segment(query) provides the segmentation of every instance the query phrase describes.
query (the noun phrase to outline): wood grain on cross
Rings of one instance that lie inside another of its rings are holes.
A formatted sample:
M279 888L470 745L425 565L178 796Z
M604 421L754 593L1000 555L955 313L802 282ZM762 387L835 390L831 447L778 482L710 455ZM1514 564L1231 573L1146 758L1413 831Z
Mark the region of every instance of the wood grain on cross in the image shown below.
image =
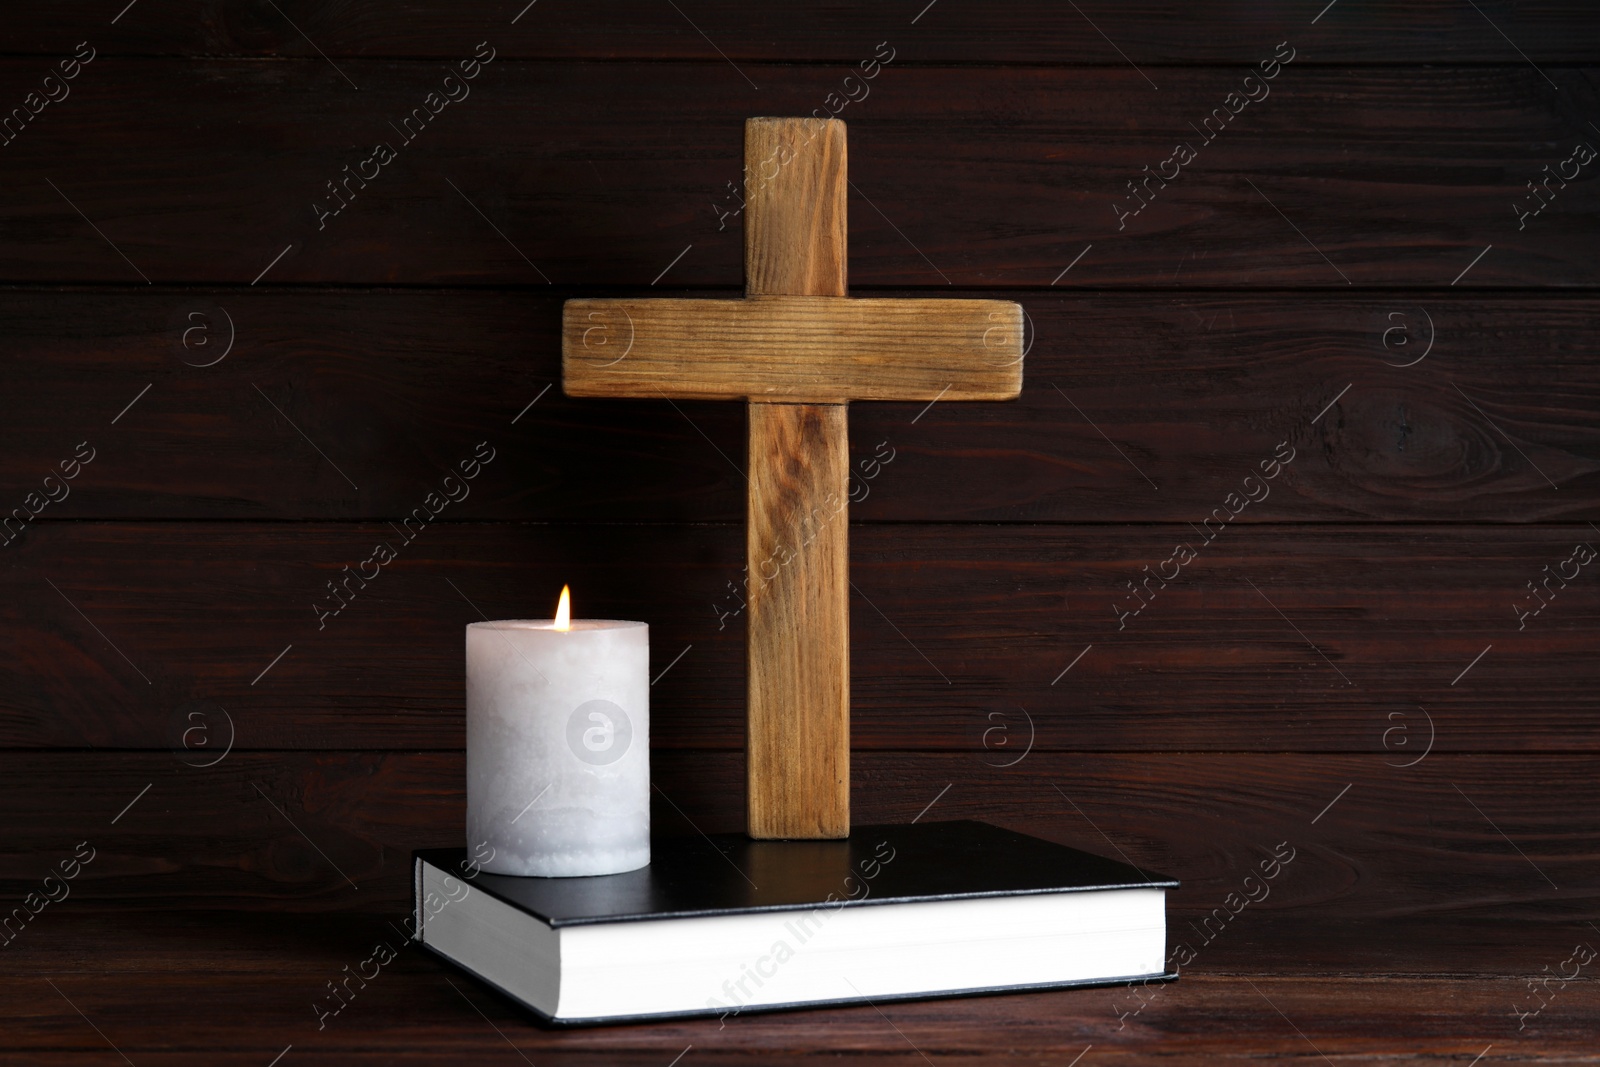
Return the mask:
M562 371L568 396L742 399L748 401L747 594L748 658L747 808L749 833L756 838L839 838L849 833L848 451L846 404L852 400L1010 400L1021 393L1023 314L1019 305L1009 301L953 299L847 299L846 128L839 120L751 118L745 126L745 232L746 299L579 299L565 303Z

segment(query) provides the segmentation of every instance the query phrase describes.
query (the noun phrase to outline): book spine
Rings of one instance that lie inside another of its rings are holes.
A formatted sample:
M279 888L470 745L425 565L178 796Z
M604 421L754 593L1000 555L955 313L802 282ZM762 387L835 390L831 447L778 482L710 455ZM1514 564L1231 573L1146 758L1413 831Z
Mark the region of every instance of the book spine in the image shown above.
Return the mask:
M413 912L413 928L412 939L419 941L425 941L424 934L422 900L423 892L422 887L424 862L419 859L414 859Z

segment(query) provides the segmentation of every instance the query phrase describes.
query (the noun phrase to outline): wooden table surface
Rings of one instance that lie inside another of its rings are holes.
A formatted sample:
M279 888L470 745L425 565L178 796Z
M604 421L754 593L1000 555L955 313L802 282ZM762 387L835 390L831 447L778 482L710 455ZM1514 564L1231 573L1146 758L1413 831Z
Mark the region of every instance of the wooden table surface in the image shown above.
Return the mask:
M1419 931L1404 923L1306 927L1243 915L1178 983L1133 993L1123 987L563 1030L542 1028L501 995L404 942L380 916L142 912L40 916L40 927L15 943L4 980L6 1063L115 1063L119 1052L135 1065L265 1065L286 1049L281 1064L369 1064L487 1062L666 1064L774 1062L804 1056L920 1062L945 1057L961 1062L1068 1064L1085 1052L1083 1064L1286 1062L1383 1063L1496 1062L1593 1063L1600 1005L1590 976L1547 994L1548 1008L1522 1021L1510 1012L1513 1000L1532 1007L1522 976L1485 971L1486 962L1524 954L1503 926L1462 924ZM401 951L335 1015L319 1016L313 1003L332 1004L324 985L369 956L380 941Z
M0 1064L99 1064L772 1063L807 1058L1050 1064L1600 1062L1599 963L1573 964L1600 944L1600 565L1577 561L1600 531L1600 160L1600 6L1556 0L1222 2L477 0L399 5L62 0L0 9ZM853 297L1016 300L1028 313L1024 395L1010 403L859 402L850 407L851 814L858 823L975 817L1178 876L1168 940L1197 949L1181 980L1148 1000L1112 988L561 1032L410 947L321 1029L312 1005L405 914L411 850L463 843L462 627L480 618L545 616L570 582L579 615L651 622L653 819L664 832L730 831L745 825L744 412L739 404L562 396L560 310L567 298L738 297L743 291L741 156L746 117L833 114L849 125L848 278ZM1296 852L1267 897L1202 935L1259 860L1282 842ZM46 875L83 851L68 898L41 905ZM357 580L379 541L397 558Z

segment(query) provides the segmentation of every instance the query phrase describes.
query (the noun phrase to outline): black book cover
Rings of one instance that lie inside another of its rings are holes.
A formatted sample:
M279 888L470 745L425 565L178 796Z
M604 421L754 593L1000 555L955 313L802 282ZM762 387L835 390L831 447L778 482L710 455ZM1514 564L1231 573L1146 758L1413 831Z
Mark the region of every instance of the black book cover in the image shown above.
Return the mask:
M856 826L847 840L756 841L741 833L656 839L651 864L636 871L591 877L545 878L475 873L466 848L417 850L415 856L554 926L675 918L808 908L827 901L862 906L961 898L1129 888L1177 888L1176 879L974 820L909 824Z

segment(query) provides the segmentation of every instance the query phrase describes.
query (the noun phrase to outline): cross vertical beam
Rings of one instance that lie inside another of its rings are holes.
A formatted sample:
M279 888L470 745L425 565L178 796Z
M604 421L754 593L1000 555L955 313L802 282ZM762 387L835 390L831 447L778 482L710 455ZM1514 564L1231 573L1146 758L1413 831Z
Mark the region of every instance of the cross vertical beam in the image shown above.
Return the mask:
M843 838L849 834L848 443L846 405L750 401L748 408L747 581L747 828L752 838ZM845 125L837 120L752 118L745 127L746 203L744 214L747 297L844 297L847 293L847 166Z

